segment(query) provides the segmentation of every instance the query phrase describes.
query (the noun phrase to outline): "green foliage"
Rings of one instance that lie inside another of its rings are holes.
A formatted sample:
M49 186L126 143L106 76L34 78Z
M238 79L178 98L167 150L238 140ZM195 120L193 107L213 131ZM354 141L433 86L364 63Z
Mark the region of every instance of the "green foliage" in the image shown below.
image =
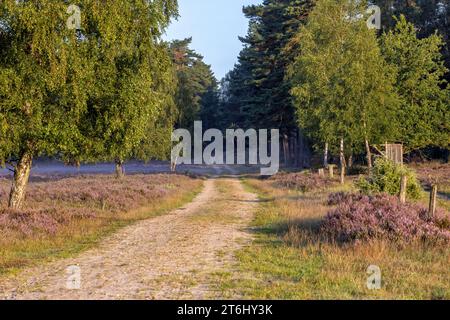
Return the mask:
M86 109L87 90L93 78L88 43L80 41L75 32L65 27L67 18L67 2L50 0L38 1L25 1L5 0L0 2L0 156L2 163L7 162L12 164L26 153L36 155L42 154L53 155L60 151L75 151L80 132L79 124Z
M391 195L398 195L400 192L401 179L403 175L407 177L407 194L410 199L418 199L422 189L414 171L408 168L404 165L399 165L385 158L376 159L374 167L370 174L367 178L361 177L359 181L356 182L356 186L363 192L367 194L382 193L387 193Z
M176 2L171 1L167 2L157 1L150 4L144 0L128 2L121 1L102 4L102 10L98 12L99 17L83 23L88 28L81 31L93 43L91 51L95 53L94 67L96 79L90 91L87 110L83 124L85 144L80 146L81 158L85 160L111 160L120 162L136 157L147 160L168 152L161 150L162 146L154 143L155 139L164 140L162 134L173 127L174 119L168 115L167 109L174 110L172 100L174 86L172 65L167 46L160 39L162 32L176 12ZM117 13L117 17L105 16L112 13ZM101 45L107 42L107 46Z
M222 122L223 112L221 109L221 105L219 99L219 94L218 83L214 77L212 83L208 86L206 91L203 95L201 101L201 109L200 116L203 123L204 128L222 128Z
M81 0L77 3L82 13L76 30L68 27L68 2L60 0L26 1L5 0L0 3L0 162L14 167L14 179L9 205L18 208L23 201L33 156L43 155L59 157L70 163L92 160L113 160L121 162L133 156L141 155L146 159L152 156L136 152L137 149L151 151L158 147L144 149L145 140L172 127L173 121L161 121L165 108L171 108L172 67L167 47L161 40L161 35L173 16L177 15L177 0L158 0L150 2L146 0L114 1ZM163 122L168 128L160 128Z
M396 78L395 86L401 99L401 107L397 113L395 119L398 129L398 140L403 142L409 151L431 146L436 146L448 149L450 141L450 91L447 83L444 79L444 75L448 71L445 67L441 51L443 44L441 36L435 34L423 39L418 38L416 28L412 23L407 22L403 15L397 19L397 23L394 29L384 34L381 39L382 54L395 71Z
M132 157L146 161L153 160L165 160L170 159L171 144L171 135L177 119L178 110L175 101L175 95L177 88L177 84L176 73L173 64L170 59L170 53L167 44L164 44L163 50L164 54L161 55L162 60L158 63L160 68L153 70L159 70L160 75L152 86L154 89L153 93L159 106L158 111L154 118L147 122L144 130L145 135L135 150Z
M344 137L348 155L363 152L366 140L371 145L392 141L403 142L407 151L433 146L448 148L450 140L449 130L450 116L450 94L445 79L446 74L441 49L448 58L448 24L445 15L450 7L447 0L441 2L411 1L356 1L336 0L308 1L286 0L265 0L262 4L245 7L243 12L250 20L248 35L241 40L245 45L239 56L239 63L222 81L220 117L225 127L277 127L286 132L299 126L318 149L328 142L332 152L337 152L339 138ZM366 25L366 8L369 3L379 4L382 8L384 30L394 29L380 38L377 31L368 29ZM420 28L415 28L402 17L398 22L390 16L404 12ZM443 38L433 34L437 28L441 31Z
M81 30L70 30L66 26L68 1L21 1L7 0L0 3L0 38L1 42L0 73L0 155L2 162L16 161L26 152L36 155L58 155L69 161L125 159L130 157L163 113L171 92L168 86L173 85L171 63L166 46L159 41L163 31L177 12L176 0L148 2L144 0L99 2L94 0L82 0L77 3L81 9Z
M445 44L442 52L446 61L446 67L450 69L450 0L429 1L419 0L373 0L372 2L381 7L382 19L382 25L385 30L390 30L396 26L397 22L396 17L404 15L406 19L415 25L419 38L423 38L428 37L438 31L442 37ZM447 74L448 81L450 74Z
M294 96L298 122L305 132L317 145L321 145L326 141L332 146L339 146L338 140L344 137L348 145L353 147L353 151L363 151L365 139L372 143L380 143L393 136L394 127L390 117L395 113L398 106L398 99L394 91L392 69L386 64L381 55L375 31L367 28L366 19L351 18L364 13L366 4L343 0L324 0L319 2L309 16L308 23L296 35L300 48L297 56L289 71L293 86L291 91Z
M188 47L192 43L192 38L182 40L175 40L170 45L170 49L174 65L176 69L176 74L178 86L175 95L175 103L179 112L178 116L177 127L192 129L194 122L202 118L207 121L206 125L214 125L214 119L206 118L211 116L218 110L218 85L210 66L203 61L203 57Z

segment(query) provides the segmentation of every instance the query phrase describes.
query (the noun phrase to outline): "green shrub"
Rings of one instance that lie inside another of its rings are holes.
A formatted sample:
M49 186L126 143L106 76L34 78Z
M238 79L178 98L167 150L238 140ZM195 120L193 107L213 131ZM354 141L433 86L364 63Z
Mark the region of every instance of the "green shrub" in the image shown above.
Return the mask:
M374 167L367 178L362 177L356 182L356 186L364 193L367 194L386 193L392 195L398 195L400 191L401 178L404 174L408 178L407 189L407 196L412 199L416 199L420 198L421 188L420 184L417 179L415 172L404 165L395 164L394 162L384 158L378 158L375 162Z

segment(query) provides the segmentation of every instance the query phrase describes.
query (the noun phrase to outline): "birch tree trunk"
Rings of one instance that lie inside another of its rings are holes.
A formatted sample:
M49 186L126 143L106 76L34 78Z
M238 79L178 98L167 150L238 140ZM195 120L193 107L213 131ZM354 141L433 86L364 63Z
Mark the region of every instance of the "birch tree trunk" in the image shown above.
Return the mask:
M288 167L289 165L289 150L288 141L288 137L285 133L283 136L283 144L284 162L285 166Z
M368 139L366 138L365 140L366 154L368 166L369 170L372 169L373 165L372 164L372 156L370 148L370 145Z
M324 156L324 166L325 168L328 167L328 159L329 147L328 143L325 143Z
M28 184L30 172L31 170L33 157L31 152L25 151L21 157L14 170L13 184L12 185L9 197L9 208L16 209L20 209L22 206L25 198L26 188Z
M122 160L116 160L115 166L116 178L118 179L122 179L124 177L124 173L123 162Z
M340 145L340 163L341 175L340 173L341 179L341 184L344 184L345 180L345 166L346 168L345 161L344 144L344 140L345 139L341 138Z
M371 170L373 165L372 164L372 156L371 152L370 147L367 130L367 125L365 119L363 125L364 126L365 144L366 152L366 156L369 170Z

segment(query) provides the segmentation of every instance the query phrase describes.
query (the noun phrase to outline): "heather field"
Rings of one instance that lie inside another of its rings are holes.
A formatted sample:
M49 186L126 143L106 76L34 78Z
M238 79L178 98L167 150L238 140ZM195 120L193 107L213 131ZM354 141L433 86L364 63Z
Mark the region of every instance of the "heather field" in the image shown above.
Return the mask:
M105 236L130 223L163 214L191 200L201 189L202 181L182 175L160 174L150 174L146 175L130 175L118 180L113 175L92 175L68 177L60 176L33 176L27 191L26 204L22 210L7 209L7 198L11 181L3 177L0 181L0 273L10 273L29 265L33 265L53 258L69 256L91 247Z
M259 194L260 205L254 219L255 241L237 254L239 274L226 272L217 274L220 289L224 295L231 297L237 295L251 299L450 299L450 221L449 200L444 191L440 193L437 212L433 220L426 217L427 192L423 191L418 200L410 200L404 205L399 202L398 197L381 194L370 196L360 195L353 182L358 177L349 178L344 186L308 172L280 174L270 179L245 179L247 189ZM440 186L448 184L449 165L432 164L417 167L418 176L426 188L428 179L440 180ZM367 283L369 266L380 267L382 285L380 290L368 290Z
M438 183L442 186L449 187L450 185L450 165L439 162L427 162L425 163L414 164L410 166L417 172L417 173L420 180L424 183Z
M178 300L174 305L159 305L166 319L262 318L287 319L292 310L271 300L289 300L296 313L305 311L295 300L450 300L450 0L242 0L136 0L130 1L0 0L0 300ZM246 303L222 304L224 299ZM215 303L197 304L196 300L211 300Z
M403 205L397 196L380 192L364 194L360 187L362 176L348 176L344 185L339 184L339 178L321 177L316 171L282 172L269 178L262 178L239 167L205 168L205 176L217 171L215 176L203 179L177 174L135 174L118 179L111 175L51 176L34 175L27 191L26 206L21 210L8 210L6 202L10 181L4 178L0 182L1 201L0 222L0 298L13 299L117 299L210 299L214 298L281 299L450 299L450 217L448 193L448 164L412 165L420 190ZM71 265L81 266L84 275L82 289L73 291L65 288L66 268ZM433 217L427 216L428 188L433 183L439 184L438 209ZM381 269L381 288L374 290L369 289L367 283L369 265Z
M439 188L438 190L440 198L440 205L445 207L450 211L450 167L448 164L444 164L437 162L432 162L430 163L417 164L412 166L417 173L419 179L422 183L424 185L425 189L429 188L431 184L438 184Z

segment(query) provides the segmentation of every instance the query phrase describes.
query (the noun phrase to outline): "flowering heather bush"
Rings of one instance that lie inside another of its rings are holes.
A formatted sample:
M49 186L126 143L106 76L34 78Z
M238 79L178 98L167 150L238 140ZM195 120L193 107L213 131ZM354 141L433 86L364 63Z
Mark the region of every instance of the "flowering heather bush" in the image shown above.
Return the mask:
M180 186L173 183L174 179L169 175L137 175L125 177L119 180L111 176L92 176L68 178L50 182L42 182L32 183L27 192L27 205L34 207L39 207L43 203L66 203L77 204L92 208L106 208L110 211L116 212L129 210L147 203L153 199L162 197L168 192L170 187L175 188Z
M1 198L0 215L0 232L15 232L27 236L42 234L55 234L60 226L66 225L75 219L91 219L109 217L117 213L125 212L142 207L163 197L174 190L181 188L189 178L183 176L159 174L160 175L139 175L127 176L120 180L110 176L103 176L53 177L49 178L37 177L33 178L27 189L26 207L21 210L11 210L6 208L8 192L11 182L6 179L0 179L0 194Z
M417 199L420 197L421 187L417 179L414 171L404 166L396 164L395 163L384 158L378 158L375 162L374 167L368 178L362 178L356 182L356 186L364 193L366 194L387 193L391 195L398 195L400 192L401 179L403 175L406 175L408 179L407 186L407 196L413 199Z
M427 218L427 209L417 205L411 204L401 204L397 197L384 194L369 196L361 194L341 194L330 195L329 204L339 204L335 209L329 212L321 227L321 232L340 242L364 241L375 239L384 239L396 242L403 242L422 241L434 243L450 243L450 218L447 212L439 210L433 219Z
M42 232L50 234L55 234L59 225L67 223L70 215L58 213L56 209L38 210L23 210L23 211L7 209L0 209L0 230L17 231L27 236L31 236L35 233Z
M300 173L280 173L270 178L274 183L275 186L283 188L301 190L299 191L306 192L321 189L328 187L334 183L334 181L330 179L322 177L316 174L309 172L302 172Z
M347 201L349 197L354 197L357 195L353 195L349 193L343 192L339 192L337 193L331 193L328 198L327 205L332 206L334 206Z

